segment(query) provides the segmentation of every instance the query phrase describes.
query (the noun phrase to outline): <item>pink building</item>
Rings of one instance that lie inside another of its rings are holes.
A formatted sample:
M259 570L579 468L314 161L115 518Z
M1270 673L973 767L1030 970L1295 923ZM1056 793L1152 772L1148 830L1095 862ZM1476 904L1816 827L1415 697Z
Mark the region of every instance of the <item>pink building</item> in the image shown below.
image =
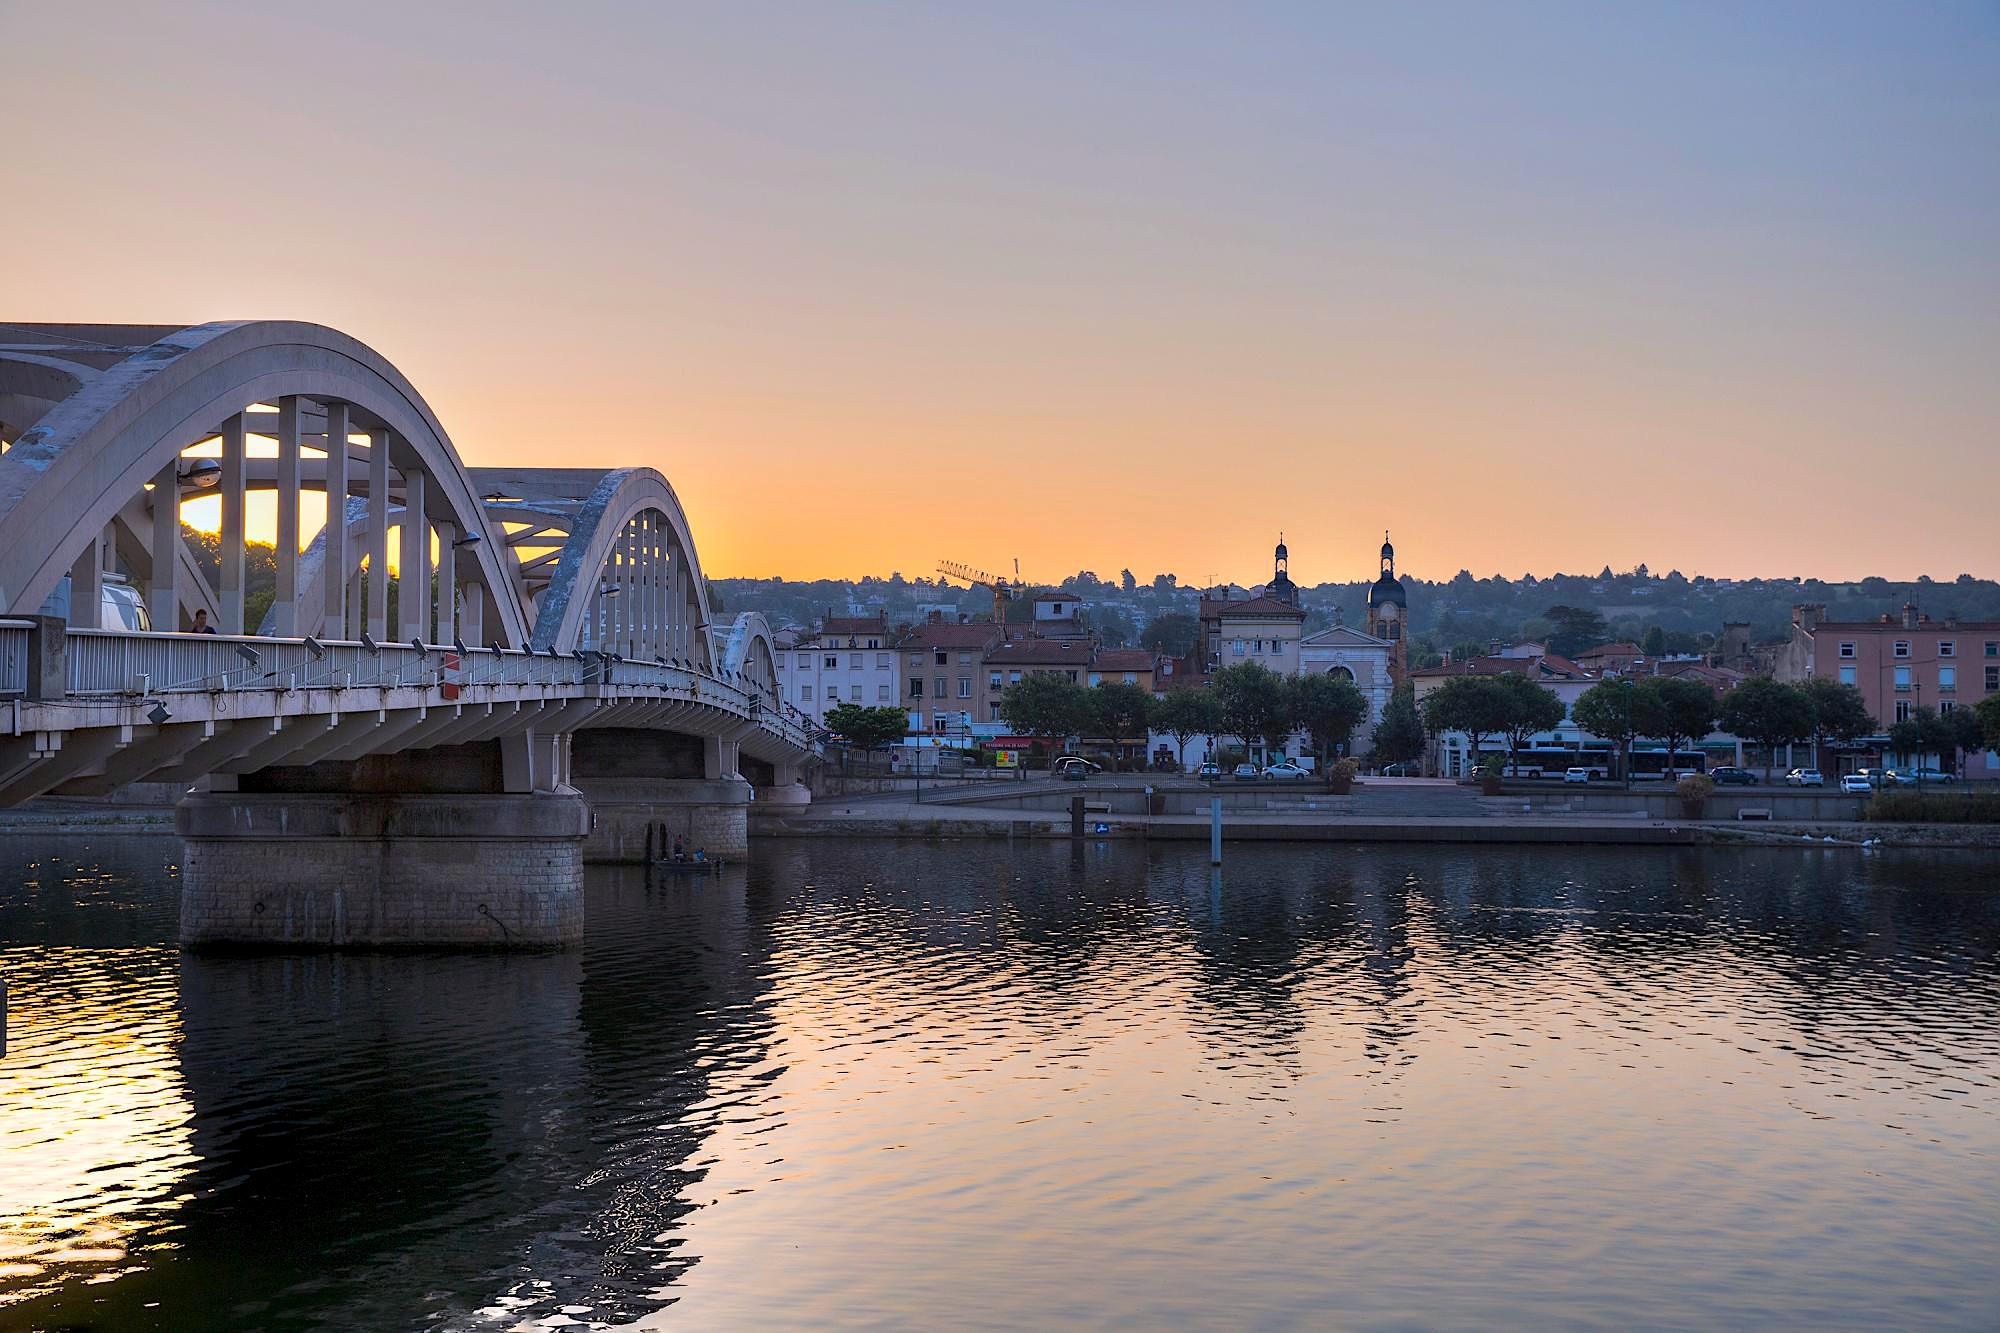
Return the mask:
M1907 603L1899 614L1858 622L1825 620L1823 604L1795 606L1791 639L1777 654L1776 678L1796 682L1816 676L1856 686L1883 730L1923 705L1944 712L1974 705L2000 689L2000 621L1934 620ZM1967 777L2000 777L2000 759L1990 752L1967 759Z

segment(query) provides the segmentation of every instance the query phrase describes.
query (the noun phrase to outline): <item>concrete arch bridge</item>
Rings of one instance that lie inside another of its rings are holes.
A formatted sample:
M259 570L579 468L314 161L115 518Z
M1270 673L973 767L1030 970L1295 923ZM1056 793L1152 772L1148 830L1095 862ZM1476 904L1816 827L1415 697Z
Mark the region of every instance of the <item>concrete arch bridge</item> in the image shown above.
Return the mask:
M715 624L690 525L668 480L654 469L468 469L422 396L389 361L347 335L313 324L259 321L185 327L0 324L0 807L43 795L97 795L134 782L179 783L185 855L183 937L188 943L548 945L572 939L581 926L581 859L636 859L677 836L722 858L743 854L748 800L803 801L800 768L817 757L812 728L776 695L770 629L755 615Z

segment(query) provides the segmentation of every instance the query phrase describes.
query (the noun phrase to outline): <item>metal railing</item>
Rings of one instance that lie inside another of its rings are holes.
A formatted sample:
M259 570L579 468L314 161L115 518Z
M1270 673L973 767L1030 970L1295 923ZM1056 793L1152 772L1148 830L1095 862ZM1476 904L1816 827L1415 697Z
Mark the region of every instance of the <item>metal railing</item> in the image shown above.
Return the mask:
M28 658L33 646L31 622L20 620L0 620L0 697L18 697L26 692L28 684Z
M482 687L545 688L572 692L610 684L706 704L755 720L768 733L799 748L814 749L813 731L753 686L680 665L622 659L594 651L560 655L522 650L391 643L70 629L66 638L66 690L73 696L155 697L174 693L322 689ZM25 691L32 640L28 622L0 621L0 693Z

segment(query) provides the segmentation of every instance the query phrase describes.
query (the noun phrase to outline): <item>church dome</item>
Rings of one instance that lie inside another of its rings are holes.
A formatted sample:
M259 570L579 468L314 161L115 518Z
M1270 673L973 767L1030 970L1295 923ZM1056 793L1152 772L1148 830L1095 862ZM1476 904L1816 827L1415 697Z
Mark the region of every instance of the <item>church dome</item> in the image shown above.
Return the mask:
M1368 605L1372 607L1391 605L1407 608L1406 594L1403 584L1393 573L1385 571L1371 587L1368 593Z

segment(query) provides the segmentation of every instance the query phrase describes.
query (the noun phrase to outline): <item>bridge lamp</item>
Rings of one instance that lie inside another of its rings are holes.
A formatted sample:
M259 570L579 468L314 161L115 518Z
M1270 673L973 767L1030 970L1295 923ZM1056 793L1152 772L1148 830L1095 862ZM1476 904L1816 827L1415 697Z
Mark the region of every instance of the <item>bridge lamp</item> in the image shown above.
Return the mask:
M313 636L307 635L303 641L305 647L314 661L322 660L326 655L326 650L323 644Z
M483 535L476 531L469 531L452 542L452 547L461 549L475 546L483 541Z
M203 490L215 488L220 483L222 470L219 462L211 458L203 458L190 461L187 467L177 472L176 479L178 487L185 490Z
M364 630L361 636L361 642L364 648L373 655L380 655L381 647L372 638L368 631Z
M164 725L170 718L171 714L163 702L156 702L148 711L146 716L156 726Z
M461 637L455 636L454 638L453 645L455 652L462 658L468 653L468 649Z
M259 666L261 659L257 650L247 645L240 644L235 647L236 655L252 667Z
M419 637L414 636L410 641L410 646L416 651L420 658L426 655L426 650L425 646Z

